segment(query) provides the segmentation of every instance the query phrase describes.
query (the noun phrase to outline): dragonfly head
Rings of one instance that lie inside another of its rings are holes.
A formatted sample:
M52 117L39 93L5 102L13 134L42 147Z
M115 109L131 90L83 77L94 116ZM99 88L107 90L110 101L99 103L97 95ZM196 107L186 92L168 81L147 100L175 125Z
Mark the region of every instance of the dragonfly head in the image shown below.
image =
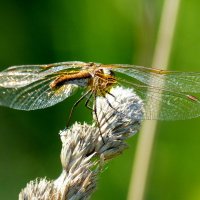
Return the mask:
M98 75L96 76L101 75L105 77L114 77L115 76L114 72L110 69L106 68L99 68L95 70L94 74L95 75L93 76Z
M102 68L102 71L104 75L108 75L113 76L115 75L113 71L107 68Z

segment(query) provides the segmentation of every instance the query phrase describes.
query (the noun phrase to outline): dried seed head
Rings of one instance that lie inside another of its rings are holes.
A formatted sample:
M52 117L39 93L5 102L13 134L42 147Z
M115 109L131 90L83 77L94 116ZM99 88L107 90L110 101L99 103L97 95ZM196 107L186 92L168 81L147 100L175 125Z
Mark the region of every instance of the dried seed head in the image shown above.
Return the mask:
M95 126L95 122L91 127L91 125L75 123L70 129L66 129L60 132L61 142L62 140L61 162L63 170L60 176L54 181L48 182L46 179L29 183L25 189L24 188L20 194L20 199L35 199L31 197L42 197L40 199L47 199L51 200L68 199L88 199L95 190L97 181L97 177L106 161L120 154L127 146L124 140L128 137L135 134L139 129L143 113L143 104L140 98L130 89L124 89L120 87L116 87L109 92L112 94L106 94L106 98L102 97L97 97L96 106L97 119L94 116L94 121L98 120L100 127ZM100 134L101 132L104 142L102 140ZM46 194L50 194L49 195L48 198L46 198Z
M44 177L44 179L37 179L34 181L29 181L31 182L27 184L26 188L21 191L19 195L19 200L39 200L37 199L45 200L54 199L55 195L54 197L55 193L56 195L55 190L53 184L51 181L47 181Z
M121 136L124 135L129 136L133 135L139 130L142 118L143 118L143 109L144 109L142 100L136 95L132 89L125 89L121 87L117 86L110 91L110 95L109 93L107 93L105 98L103 97L98 97L96 102L97 108L97 115L100 126L102 132L106 132L106 130L110 132L113 135L117 136L117 135Z

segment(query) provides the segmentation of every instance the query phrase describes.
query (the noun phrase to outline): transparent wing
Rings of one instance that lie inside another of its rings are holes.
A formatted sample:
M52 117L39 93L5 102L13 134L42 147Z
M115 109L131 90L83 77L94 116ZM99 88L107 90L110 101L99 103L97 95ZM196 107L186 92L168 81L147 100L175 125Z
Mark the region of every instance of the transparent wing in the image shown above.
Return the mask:
M172 120L180 120L194 118L200 116L200 101L198 98L181 92L169 91L165 89L161 89L157 87L148 86L140 84L134 84L130 83L129 86L131 86L139 97L143 100L144 104L144 114L143 118L146 119ZM121 81L122 85L125 82Z
M76 61L74 62L64 62L51 64L45 65L29 65L13 66L8 68L0 73L0 87L10 88L14 88L23 87L34 82L42 79L49 76L58 74L62 72L67 72L68 70L77 69L81 68L85 63Z
M10 88L0 87L0 105L22 110L32 110L44 108L49 107L58 103L62 101L71 95L75 90L78 86L76 85L71 84L67 84L53 90L49 87L50 82L56 78L54 77L50 77L44 79L38 80L30 84L23 87L14 88Z
M111 65L106 67L110 68L109 67L115 72L121 73L133 78L147 85L150 85L154 87L158 87L163 84L163 80L164 82L164 89L182 92L200 93L200 72L187 72L167 71L152 68L148 68L140 66L129 65L125 65L121 64L123 65Z

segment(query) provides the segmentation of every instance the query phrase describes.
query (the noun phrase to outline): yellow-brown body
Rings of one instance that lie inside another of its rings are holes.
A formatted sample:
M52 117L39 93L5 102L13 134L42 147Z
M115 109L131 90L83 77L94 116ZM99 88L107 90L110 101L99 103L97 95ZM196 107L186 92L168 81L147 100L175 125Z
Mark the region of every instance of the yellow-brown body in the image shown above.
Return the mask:
M66 75L61 75L57 77L54 81L50 83L50 87L53 89L54 89L61 86L65 84L75 84L88 87L88 89L95 93L99 96L105 96L106 93L110 90L111 86L116 83L116 79L114 75L109 71L109 74L104 72L104 70L100 68L96 68L96 69L89 71L90 70L75 71L64 74Z

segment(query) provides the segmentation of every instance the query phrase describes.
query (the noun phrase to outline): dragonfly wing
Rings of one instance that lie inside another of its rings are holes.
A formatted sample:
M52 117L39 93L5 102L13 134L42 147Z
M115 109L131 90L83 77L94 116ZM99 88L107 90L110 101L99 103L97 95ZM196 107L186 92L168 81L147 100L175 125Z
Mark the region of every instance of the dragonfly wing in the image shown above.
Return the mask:
M170 91L163 89L158 88L144 85L140 84L131 84L131 86L136 94L143 100L144 106L144 114L143 119L156 120L181 120L193 118L200 116L200 101L198 97L191 96L181 92Z
M133 78L147 85L152 85L150 86L158 87L164 83L163 87L167 90L172 90L181 92L200 93L200 72L187 72L167 71L152 68L148 68L140 66L129 65L125 65L121 64L123 65L112 65L111 68L114 72L121 73Z
M21 110L32 110L44 108L49 107L58 103L62 101L71 95L75 90L78 86L77 85L69 84L65 84L56 89L52 89L49 85L55 78L56 77L48 77L50 78L41 79L23 87L14 88L10 88L0 87L0 105L1 105Z
M55 75L62 72L66 72L70 70L78 69L85 63L79 62L64 62L60 63L57 63L45 65L29 65L13 66L8 68L0 73L0 87L10 88L14 88L23 87L36 81L43 79L44 77L51 76Z

